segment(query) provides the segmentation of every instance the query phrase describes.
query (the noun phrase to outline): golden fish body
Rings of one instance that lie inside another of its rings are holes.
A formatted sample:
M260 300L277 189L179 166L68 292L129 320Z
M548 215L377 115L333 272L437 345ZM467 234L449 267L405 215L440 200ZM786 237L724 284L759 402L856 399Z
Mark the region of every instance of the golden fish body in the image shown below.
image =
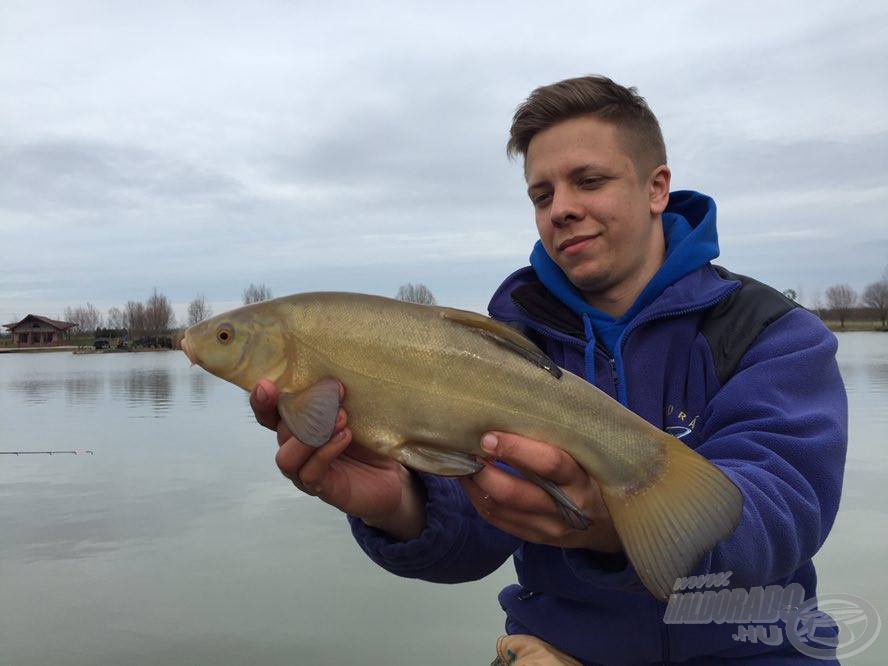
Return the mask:
M739 520L742 501L739 491L720 470L671 436L662 432L580 377L559 369L528 340L507 326L471 312L408 303L380 297L346 293L315 293L290 296L247 306L202 322L186 332L183 347L192 359L211 372L250 391L261 378L271 379L283 393L278 405L287 423L323 443L330 410L317 407L325 400L315 387L326 378L338 378L347 388L344 404L354 441L416 469L444 475L470 474L477 470L481 435L492 430L517 433L564 449L598 482L627 554L645 585L657 596L665 599L677 577L688 575L699 557L732 531ZM313 407L320 430L299 420Z

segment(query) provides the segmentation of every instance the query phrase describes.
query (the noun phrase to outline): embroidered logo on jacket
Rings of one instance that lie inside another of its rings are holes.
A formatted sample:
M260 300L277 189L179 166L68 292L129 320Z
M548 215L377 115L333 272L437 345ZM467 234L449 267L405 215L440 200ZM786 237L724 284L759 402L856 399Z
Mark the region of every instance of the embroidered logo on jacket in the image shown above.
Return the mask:
M666 423L663 430L681 440L692 432L698 423L699 415L690 416L683 409L676 409L675 405L670 403L665 407Z

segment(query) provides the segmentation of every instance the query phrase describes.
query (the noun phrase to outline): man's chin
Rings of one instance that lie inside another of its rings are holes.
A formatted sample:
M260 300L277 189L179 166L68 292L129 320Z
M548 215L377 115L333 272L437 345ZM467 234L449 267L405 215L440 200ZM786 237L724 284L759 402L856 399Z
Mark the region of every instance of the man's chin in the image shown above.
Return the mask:
M599 274L595 272L569 271L564 270L565 274L570 282L580 291L586 293L599 293L607 289L609 284L608 276Z

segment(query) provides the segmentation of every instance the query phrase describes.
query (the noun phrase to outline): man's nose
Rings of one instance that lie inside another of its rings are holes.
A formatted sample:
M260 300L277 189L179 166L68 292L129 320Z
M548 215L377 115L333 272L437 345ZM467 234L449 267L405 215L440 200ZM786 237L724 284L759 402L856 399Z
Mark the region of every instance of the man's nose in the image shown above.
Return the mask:
M582 212L580 204L572 191L568 188L558 188L553 194L552 203L550 209L550 218L553 225L560 228L570 224L582 218Z

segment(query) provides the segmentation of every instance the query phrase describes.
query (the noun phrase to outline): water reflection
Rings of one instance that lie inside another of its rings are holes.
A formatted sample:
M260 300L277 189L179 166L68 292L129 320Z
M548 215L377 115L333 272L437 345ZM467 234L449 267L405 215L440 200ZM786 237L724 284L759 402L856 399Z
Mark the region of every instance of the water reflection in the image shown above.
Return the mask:
M192 405L199 406L203 406L207 404L207 374L202 371L192 370L190 374L190 391L189 400Z
M59 484L35 493L33 487L23 483L8 485L18 486L19 496L29 494L30 504L26 507L0 506L0 515L6 534L11 537L0 542L0 556L4 559L20 558L24 562L32 563L44 560L70 560L87 559L177 536L191 531L204 515L230 510L235 498L226 492L223 484L193 481L187 483L161 483L150 491L139 494L128 488L125 480L112 479L91 485ZM108 501L112 498L125 499L124 503Z
M64 382L64 390L67 403L73 405L95 405L99 395L104 388L104 384L105 380L104 376L97 373L85 373L66 378Z
M0 458L0 567L2 664L91 666L98 663L281 664L315 664L404 663L405 655L422 654L422 664L479 663L503 625L495 594L515 577L509 564L491 578L464 586L432 586L390 576L365 560L336 510L297 492L279 474L273 462L274 436L254 423L245 392L189 365L181 354L0 355L0 442L42 445L48 441L66 442L64 448L95 448L96 456L29 456ZM879 571L888 542L884 446L888 408L888 334L841 334L838 360L848 386L851 437L841 509L831 536L815 559L823 590L859 594L882 609L888 590ZM440 638L435 622L447 616L449 632L462 638L438 656L427 649ZM397 611L394 615L375 612L382 598ZM114 641L95 627L113 627ZM393 622L399 623L398 640L391 641ZM872 662L882 664L886 660L871 650ZM68 402L79 407L58 410Z
M14 393L21 394L23 403L30 405L34 405L43 404L49 401L53 396L63 388L63 382L58 378L52 378L31 377L8 382L9 389Z
M174 386L170 370L164 367L135 368L113 374L111 378L111 394L113 398L125 401L128 407L151 406L157 417L168 410L173 402Z
M73 405L94 405L103 389L104 385L104 376L94 372L72 374L66 377L58 376L33 376L11 381L8 386L13 393L21 394L23 403L30 405L38 405L45 404L51 400L58 394L63 391L67 403Z
M881 392L888 392L888 362L875 362L867 366L867 375L872 388Z

